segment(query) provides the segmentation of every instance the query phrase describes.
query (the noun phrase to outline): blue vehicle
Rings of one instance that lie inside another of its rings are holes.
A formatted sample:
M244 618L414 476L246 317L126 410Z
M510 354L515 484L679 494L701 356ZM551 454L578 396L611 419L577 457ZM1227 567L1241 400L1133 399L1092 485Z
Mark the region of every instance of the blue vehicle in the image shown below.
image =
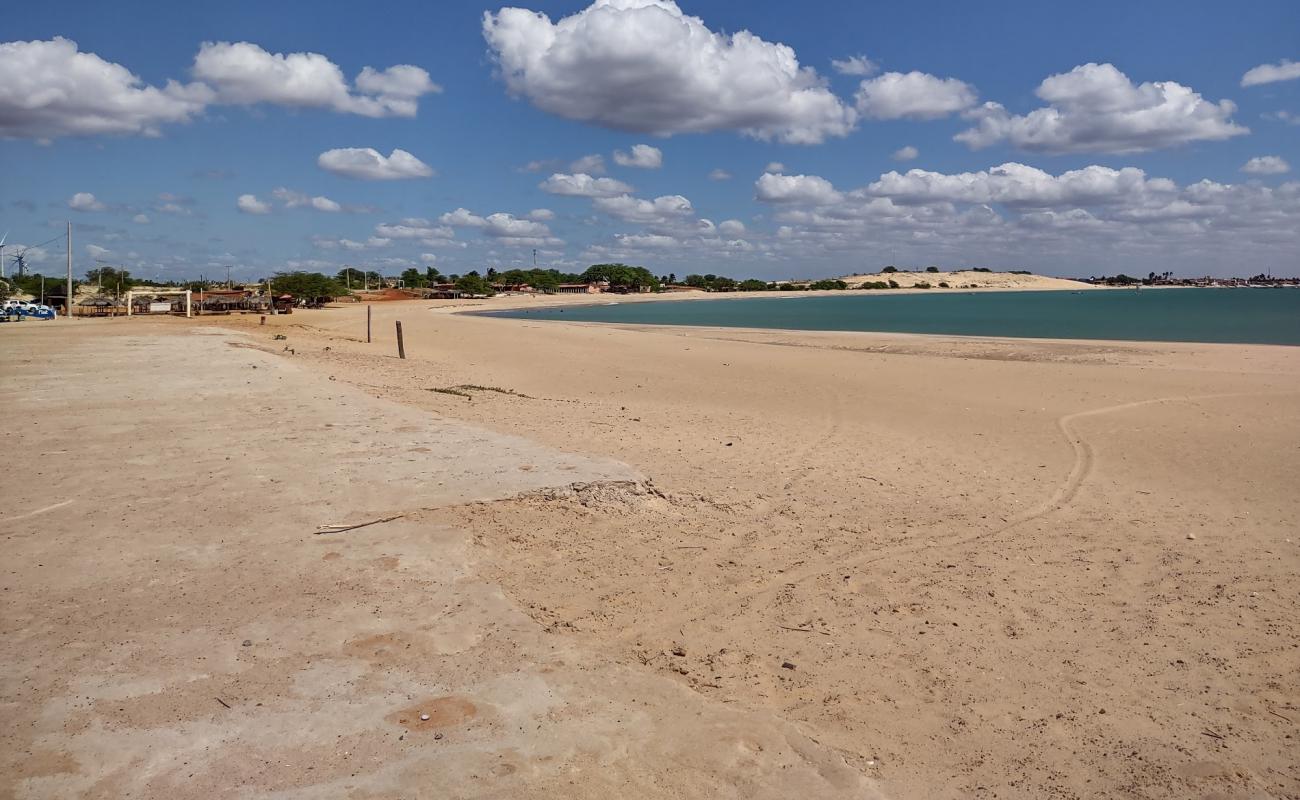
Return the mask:
M26 318L30 317L43 320L52 320L56 318L57 314L55 310L49 306L42 304L19 300L9 300L4 303L0 320L7 321L22 321Z

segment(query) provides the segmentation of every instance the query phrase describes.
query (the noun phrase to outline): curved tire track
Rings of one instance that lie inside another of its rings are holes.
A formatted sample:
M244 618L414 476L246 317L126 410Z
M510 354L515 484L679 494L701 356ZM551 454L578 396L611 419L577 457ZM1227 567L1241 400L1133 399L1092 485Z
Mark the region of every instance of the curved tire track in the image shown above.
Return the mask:
M746 605L768 598L792 585L839 570L856 568L937 547L959 546L999 536L1026 523L1049 515L1069 505L1095 468L1095 455L1091 445L1073 429L1072 423L1080 419L1120 412L1146 406L1175 402L1191 402L1204 400L1300 394L1292 389L1283 391L1224 393L1201 395L1178 395L1112 405L1063 415L1056 420L1056 425L1074 451L1074 462L1065 479L1043 503L991 530L977 531L930 542L918 533L918 541L872 552L857 558L848 558L849 552L823 559L822 563L831 566L811 566L802 570L783 573L779 581L752 592L732 594L725 603L693 609L691 614L662 619L658 628L676 628L682 623L712 616L731 606ZM639 632L628 636L645 634Z

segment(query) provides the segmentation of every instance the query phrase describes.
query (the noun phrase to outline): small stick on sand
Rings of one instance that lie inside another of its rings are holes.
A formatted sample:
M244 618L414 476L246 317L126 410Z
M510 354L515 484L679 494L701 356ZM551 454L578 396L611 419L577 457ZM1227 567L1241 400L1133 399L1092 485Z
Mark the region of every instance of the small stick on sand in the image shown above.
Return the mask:
M315 533L317 535L328 533L337 533L391 521L404 517L405 513L355 524L341 524L325 525L319 526Z
M819 630L813 628L795 627L783 625L777 625L782 629L801 632L811 632L820 634L826 636L831 636L832 634L828 632Z

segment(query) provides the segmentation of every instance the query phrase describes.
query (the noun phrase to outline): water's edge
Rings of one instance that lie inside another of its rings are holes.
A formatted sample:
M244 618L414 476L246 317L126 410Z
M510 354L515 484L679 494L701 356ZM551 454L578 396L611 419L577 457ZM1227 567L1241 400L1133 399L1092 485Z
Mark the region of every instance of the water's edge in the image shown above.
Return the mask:
M1008 338L1247 344L1300 345L1300 291L1270 288L1169 291L1002 291L890 294L879 292L855 292L807 297L765 297L760 294L719 298L642 302L596 301L558 307L464 312L473 315L522 319L625 324L764 329L795 331L901 333Z

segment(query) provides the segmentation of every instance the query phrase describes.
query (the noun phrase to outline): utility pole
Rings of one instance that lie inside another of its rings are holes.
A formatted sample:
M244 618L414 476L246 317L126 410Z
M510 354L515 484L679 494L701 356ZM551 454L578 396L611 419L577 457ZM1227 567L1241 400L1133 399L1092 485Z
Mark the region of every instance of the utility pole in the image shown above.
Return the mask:
M233 288L233 285L231 281L231 265L225 265L227 270L227 288Z
M72 309L74 297L72 257L72 227L69 220L66 224L66 247L67 251L66 256L67 271L66 278L66 297L65 312L70 320L72 317Z

